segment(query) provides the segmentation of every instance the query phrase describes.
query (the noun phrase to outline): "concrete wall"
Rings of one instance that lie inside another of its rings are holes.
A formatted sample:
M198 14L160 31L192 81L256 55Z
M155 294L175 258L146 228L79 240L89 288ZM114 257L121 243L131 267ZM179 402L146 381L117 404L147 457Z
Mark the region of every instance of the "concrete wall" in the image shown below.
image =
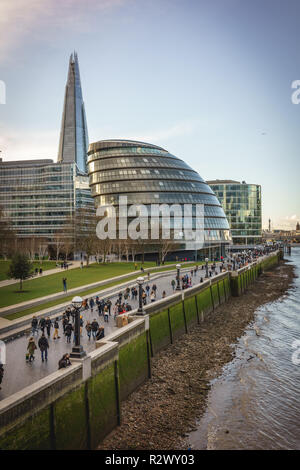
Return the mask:
M243 268L237 272L221 274L208 281L146 306L147 315L140 317L132 315L130 323L96 344L96 350L91 353L82 361L75 362L67 369L56 372L0 402L0 449L94 449L109 432L121 422L120 403L124 399L151 375L151 357L163 348L172 343L181 335L188 332L192 325L205 320L205 315L227 300L232 295L241 295L263 270L271 268L279 262L279 253L265 258L259 263Z

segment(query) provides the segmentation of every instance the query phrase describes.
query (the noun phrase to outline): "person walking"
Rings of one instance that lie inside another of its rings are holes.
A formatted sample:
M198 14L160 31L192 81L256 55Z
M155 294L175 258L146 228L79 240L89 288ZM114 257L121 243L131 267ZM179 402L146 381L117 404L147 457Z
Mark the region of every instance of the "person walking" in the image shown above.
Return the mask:
M165 298L166 297L166 293L165 289L162 293L162 298Z
M108 309L108 313L110 317L111 315L111 309L112 303L110 299L107 299L106 304Z
M95 339L96 337L97 332L99 327L99 325L96 319L94 319L91 325L93 338Z
M69 322L70 319L71 313L71 308L72 307L68 306L65 312L66 316Z
M64 277L62 281L63 283L63 289L66 294L67 292L67 278Z
M65 330L66 326L69 322L69 320L66 314L64 312L62 319L63 332L65 335Z
M65 335L67 339L67 343L70 343L71 341L71 337L73 329L73 325L71 323L67 323L65 329Z
M28 354L28 362L32 362L34 359L34 353L37 348L33 337L30 337L27 348Z
M89 302L89 306L92 313L93 313L93 311L95 303L93 298L91 298Z
M146 286L146 291L148 298L150 294L150 287L148 283Z
M44 330L46 326L46 319L43 317L42 317L39 322L39 326L42 332L43 335L44 331Z
M49 339L50 337L50 332L52 325L52 323L50 317L47 317L45 322L47 333Z
M104 322L109 322L109 319L108 308L106 304L104 307Z
M38 346L39 346L41 353L41 357L43 363L45 359L47 362L48 357L48 353L49 343L47 339L43 333L38 342Z
M58 324L59 318L57 317L54 322L54 331L53 340L59 339L60 338L59 333L59 322Z
M174 291L175 289L175 287L176 283L174 279L172 279L171 284Z
M155 300L155 294L153 290L152 289L150 296L151 303L152 302L156 301Z
M38 333L38 321L36 317L37 316L33 316L31 324L32 328L32 335L34 336L35 333Z
M86 326L86 328L85 326L87 333L87 335L90 342L91 337L92 327L91 328L91 324L88 320Z

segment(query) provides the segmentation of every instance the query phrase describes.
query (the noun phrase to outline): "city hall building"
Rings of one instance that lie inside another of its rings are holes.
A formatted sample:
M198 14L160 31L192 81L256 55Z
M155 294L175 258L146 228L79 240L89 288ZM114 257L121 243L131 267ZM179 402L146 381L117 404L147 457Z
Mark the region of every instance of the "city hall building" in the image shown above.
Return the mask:
M261 242L262 232L262 213L261 190L261 186L256 184L246 184L246 182L241 182L230 180L215 180L207 182L216 195L222 206L227 217L232 234L233 243L241 245L254 245Z
M92 194L94 198L96 207L111 205L117 208L120 196L126 196L128 205L139 204L145 205L150 213L151 204L178 204L182 206L186 204L192 205L201 204L204 208L204 246L200 246L202 252L196 253L198 246L191 242L181 241L177 250L182 257L190 251L190 258L203 257L210 254L211 259L225 253L225 247L232 241L228 221L221 205L213 191L200 175L182 160L171 154L166 150L158 146L147 143L128 140L104 140L90 144L88 154L88 170ZM197 223L193 223L194 230ZM194 219L197 214L193 213Z

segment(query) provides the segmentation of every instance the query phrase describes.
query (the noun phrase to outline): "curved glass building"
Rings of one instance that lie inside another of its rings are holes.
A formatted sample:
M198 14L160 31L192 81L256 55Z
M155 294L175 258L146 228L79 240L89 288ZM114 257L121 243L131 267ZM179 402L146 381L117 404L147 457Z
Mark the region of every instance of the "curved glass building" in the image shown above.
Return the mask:
M103 205L118 205L120 196L127 196L128 205L135 204L142 204L148 207L152 204L204 204L204 209L205 246L212 245L220 247L232 241L228 222L221 205L211 188L199 175L182 160L171 154L166 150L158 146L142 142L126 140L105 140L90 144L88 154L88 169L91 191L94 198L96 207ZM187 244L180 247L184 250L188 249Z

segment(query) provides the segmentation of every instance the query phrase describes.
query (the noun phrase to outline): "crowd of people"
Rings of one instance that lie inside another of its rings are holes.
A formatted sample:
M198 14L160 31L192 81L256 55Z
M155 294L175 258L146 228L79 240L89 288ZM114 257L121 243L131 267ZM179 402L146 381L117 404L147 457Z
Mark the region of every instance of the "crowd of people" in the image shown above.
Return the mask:
M103 316L104 323L108 323L111 316L115 321L118 315L130 312L133 308L131 303L137 303L138 299L138 290L136 286L131 286L118 293L113 305L112 299L106 298L101 298L98 296L83 300L80 318L80 335L84 335L84 328L89 342L92 338L95 342L105 337L105 328L99 322ZM61 339L60 334L64 336L67 343L75 342L75 324L76 310L70 306L66 308L61 318L57 316L54 320L49 317L43 317L39 319L34 315L31 324L31 335L27 344L26 359L27 363L32 363L35 359L35 353L39 348L42 362L47 362L51 339L54 341ZM215 261L208 265L208 263L193 267L190 271L182 274L178 280L177 276L171 280L171 287L174 292L179 283L179 289L186 289L198 282L203 283L205 279L226 271L237 270L255 261L260 257L270 252L271 248L265 247L264 248L230 254L225 260L222 256L218 267ZM142 303L145 305L156 301L158 297L158 286L154 283L150 286L150 274L147 273L146 283L142 287ZM60 369L71 365L69 353L65 353L58 363L58 368ZM83 316L86 311L88 311L95 316L91 321L87 319L85 323ZM4 366L0 362L0 390L4 372ZM67 292L66 278L63 278L63 289ZM165 298L167 294L165 290L161 290L161 298ZM36 343L35 337L38 338ZM198 273L200 278L198 281Z

